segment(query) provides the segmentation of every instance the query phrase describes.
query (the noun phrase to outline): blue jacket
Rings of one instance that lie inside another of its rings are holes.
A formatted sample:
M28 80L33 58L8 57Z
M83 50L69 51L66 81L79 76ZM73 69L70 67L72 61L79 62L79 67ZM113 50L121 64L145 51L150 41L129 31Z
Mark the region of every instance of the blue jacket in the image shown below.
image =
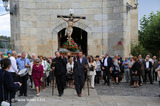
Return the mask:
M3 81L4 93L4 100L6 100L11 99L9 101L13 98L14 92L18 90L20 87L18 83L14 83L13 77L12 76L10 72L9 74L9 72L2 69L0 69L0 102L3 101L3 94L2 83ZM10 99L8 96L10 93ZM3 80L2 77L2 73L3 75Z

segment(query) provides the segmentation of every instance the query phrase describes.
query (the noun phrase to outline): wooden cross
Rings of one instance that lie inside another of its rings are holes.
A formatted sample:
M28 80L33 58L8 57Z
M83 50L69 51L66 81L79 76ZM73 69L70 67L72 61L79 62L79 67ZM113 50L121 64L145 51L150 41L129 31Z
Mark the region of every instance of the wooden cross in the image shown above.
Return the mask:
M73 17L75 19L81 19L79 18L83 19L86 19L86 17L82 16L84 17L76 16L75 16L72 14L68 15L57 15L57 18L61 18L61 17L65 18L69 18Z

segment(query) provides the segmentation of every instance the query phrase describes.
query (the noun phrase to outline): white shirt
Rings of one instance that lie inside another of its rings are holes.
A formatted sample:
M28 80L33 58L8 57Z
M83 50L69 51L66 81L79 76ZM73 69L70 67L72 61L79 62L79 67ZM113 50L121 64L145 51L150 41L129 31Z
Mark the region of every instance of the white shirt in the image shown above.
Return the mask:
M82 58L80 58L80 63L82 63Z
M47 62L43 60L42 61L41 65L43 65L43 71L44 69L43 73L46 73L48 66L47 67Z
M9 59L11 60L11 66L9 70L7 71L9 72L13 72L18 73L17 64L16 65L16 60L12 55Z
M153 63L151 64L154 64L153 58L152 60L150 57L149 61Z
M146 68L149 68L149 62L150 61L146 62Z
M67 73L71 73L68 71L71 71L71 67L73 71L74 66L74 62L73 61L71 65L69 61L67 64Z
M30 63L31 66L28 72L29 75L33 75L32 74L33 62Z
M104 62L104 66L108 66L108 60L107 62L108 58L109 57L105 58Z

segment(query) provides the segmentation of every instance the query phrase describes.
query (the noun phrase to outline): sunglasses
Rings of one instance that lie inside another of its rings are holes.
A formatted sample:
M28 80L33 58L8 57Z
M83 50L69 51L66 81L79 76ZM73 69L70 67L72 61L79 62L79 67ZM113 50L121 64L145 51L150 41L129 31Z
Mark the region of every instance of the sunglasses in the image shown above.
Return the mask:
M40 62L36 62L34 63L38 63Z

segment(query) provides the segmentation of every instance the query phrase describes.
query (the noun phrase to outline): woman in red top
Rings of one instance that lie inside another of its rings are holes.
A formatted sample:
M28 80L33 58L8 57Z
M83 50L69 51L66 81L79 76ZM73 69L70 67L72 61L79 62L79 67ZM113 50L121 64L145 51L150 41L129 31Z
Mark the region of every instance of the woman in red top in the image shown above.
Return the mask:
M35 64L33 66L32 73L32 77L34 81L36 88L37 92L37 96L41 95L40 94L41 88L42 79L43 77L43 70L44 72L43 67L40 63L40 60L39 59L35 59Z

